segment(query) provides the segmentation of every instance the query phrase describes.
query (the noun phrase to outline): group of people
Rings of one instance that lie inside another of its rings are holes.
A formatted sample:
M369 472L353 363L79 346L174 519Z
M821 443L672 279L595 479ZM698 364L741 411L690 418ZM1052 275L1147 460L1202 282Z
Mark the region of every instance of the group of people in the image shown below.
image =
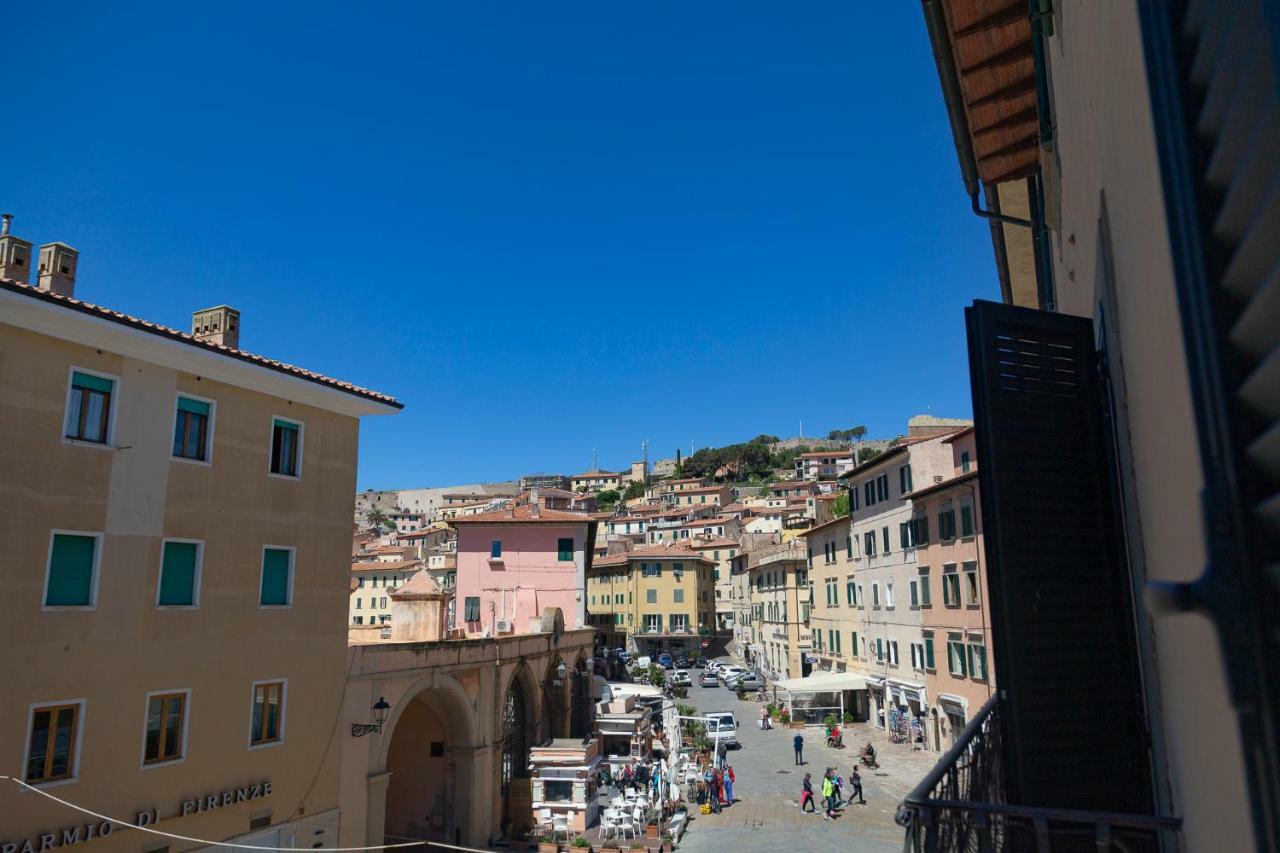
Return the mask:
M844 796L845 781L834 767L827 767L822 777L820 789L824 804L824 820L831 820L841 811L846 802L853 803L856 796L858 804L866 804L863 793L862 782L858 768L853 766L848 780L849 794L847 801ZM802 784L800 807L802 812L817 813L814 785L811 773L806 772Z
M733 767L726 762L723 767L711 765L707 766L703 772L704 794L700 792L699 800L709 806L710 812L719 813L723 807L732 805L734 801L733 788L736 778Z

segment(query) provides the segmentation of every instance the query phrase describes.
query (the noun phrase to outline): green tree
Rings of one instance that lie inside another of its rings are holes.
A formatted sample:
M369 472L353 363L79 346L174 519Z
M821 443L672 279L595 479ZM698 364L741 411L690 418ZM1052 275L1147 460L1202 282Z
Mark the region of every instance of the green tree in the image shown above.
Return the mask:
M631 481L628 485L623 495L623 499L627 501L644 496L645 491L645 484L641 481Z
M880 455L882 451L876 448L865 447L858 450L858 463L861 464Z
M843 491L836 499L833 503L832 509L834 517L844 517L850 515L850 500L848 491Z
M753 444L758 444L767 445L779 442L781 440L778 436L766 434L759 434L748 443Z
M675 458L674 476L681 479L684 475L684 469L682 463L681 450L677 447Z
M610 512L618 502L621 497L620 493L614 489L608 489L597 493L596 498L597 509L602 512Z
M366 512L365 519L370 528L377 530L385 528L391 529L395 529L395 524L381 507L375 506Z

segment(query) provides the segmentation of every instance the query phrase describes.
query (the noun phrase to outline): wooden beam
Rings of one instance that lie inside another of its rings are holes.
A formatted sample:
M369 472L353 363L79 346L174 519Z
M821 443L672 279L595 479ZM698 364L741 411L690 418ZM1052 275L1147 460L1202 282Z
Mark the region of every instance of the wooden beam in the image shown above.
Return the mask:
M1024 150L1038 147L1038 133L1032 133L978 158L979 168L984 164L1003 157L1011 156Z
M1038 109L1035 104L1030 107L1000 118L995 122L972 131L972 135L975 141L980 137L1015 127L1021 124L1038 121Z
M1031 75L1020 79L1013 83L967 103L967 108L971 111L977 108L1004 100L1012 100L1035 91L1035 76Z
M978 72L1010 66L1033 58L1032 42L1029 37L1026 40L998 53L992 55L968 67L961 69L960 73L962 77L970 77Z
M952 33L954 38L962 38L973 34L1003 26L1019 20L1030 22L1029 6L1020 0L1015 0L1009 6L991 13Z

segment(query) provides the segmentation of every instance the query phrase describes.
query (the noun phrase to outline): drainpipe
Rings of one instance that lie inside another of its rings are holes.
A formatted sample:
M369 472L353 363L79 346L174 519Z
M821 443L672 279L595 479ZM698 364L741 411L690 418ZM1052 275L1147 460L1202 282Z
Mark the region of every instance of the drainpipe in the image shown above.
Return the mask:
M972 212L980 217L1008 224L1031 228L1034 224L1029 220L1010 216L982 208L979 201L979 178L955 62L941 0L921 0L954 142L966 192L970 199Z

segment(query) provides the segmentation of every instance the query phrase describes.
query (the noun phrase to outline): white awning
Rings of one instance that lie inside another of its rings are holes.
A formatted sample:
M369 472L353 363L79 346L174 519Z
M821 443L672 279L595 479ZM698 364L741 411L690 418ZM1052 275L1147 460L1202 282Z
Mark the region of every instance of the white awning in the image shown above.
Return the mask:
M778 680L772 683L773 688L785 690L792 695L810 693L828 693L849 690L862 690L866 688L866 678L852 673L827 672L813 675L809 677Z

